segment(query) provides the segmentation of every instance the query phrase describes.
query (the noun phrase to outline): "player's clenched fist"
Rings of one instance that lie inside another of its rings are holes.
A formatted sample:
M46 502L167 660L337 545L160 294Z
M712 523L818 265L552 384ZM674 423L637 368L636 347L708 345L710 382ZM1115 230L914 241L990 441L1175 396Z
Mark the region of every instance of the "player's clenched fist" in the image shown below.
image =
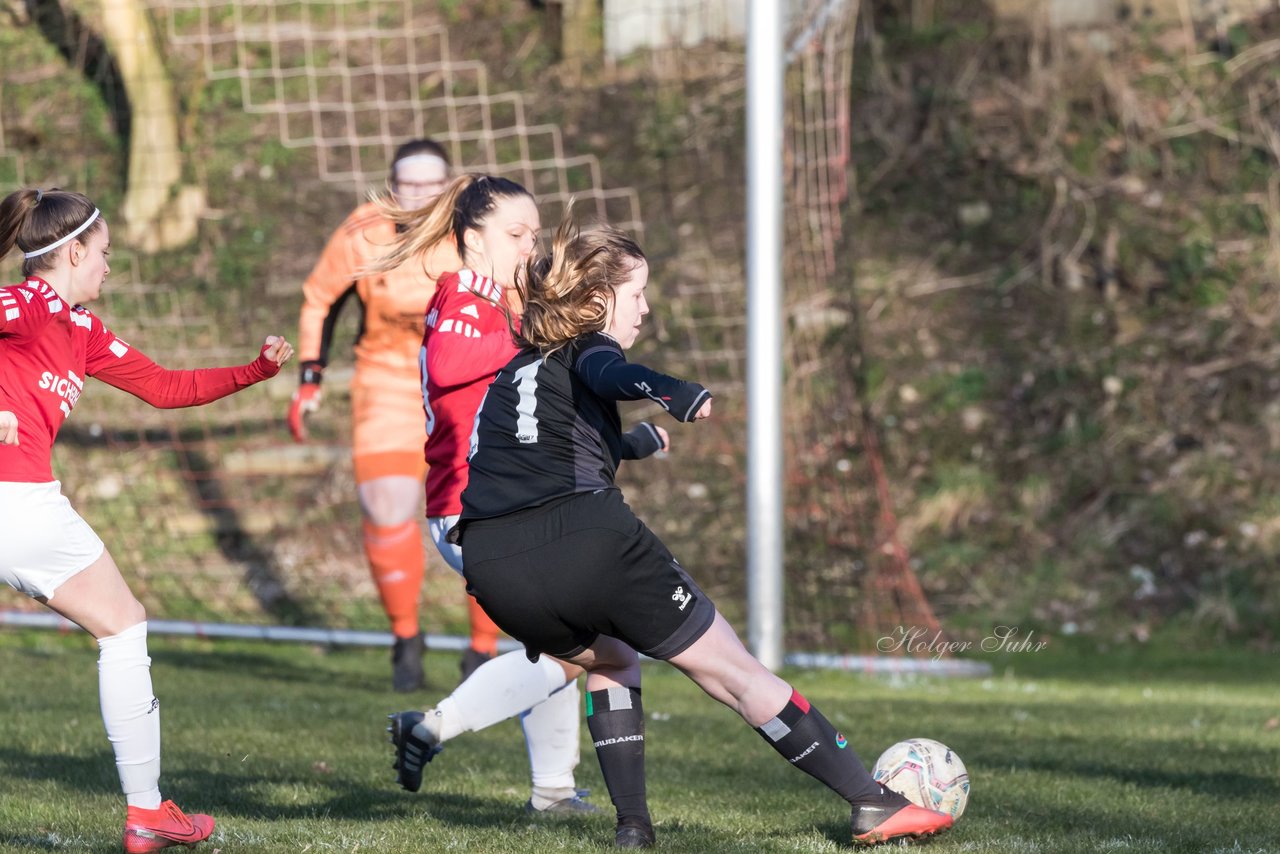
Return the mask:
M14 413L10 411L0 411L0 445L16 445L19 443L18 432L18 422Z
M286 363L293 354L293 349L286 339L280 336L268 336L265 340L262 350L262 354L280 366Z

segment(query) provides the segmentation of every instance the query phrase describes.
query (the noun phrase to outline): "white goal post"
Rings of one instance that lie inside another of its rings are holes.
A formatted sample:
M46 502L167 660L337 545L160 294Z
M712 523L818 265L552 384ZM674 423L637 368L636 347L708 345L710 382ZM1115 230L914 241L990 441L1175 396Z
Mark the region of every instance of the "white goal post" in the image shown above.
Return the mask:
M784 14L779 0L750 0L747 40L747 387L747 508L748 636L752 651L767 668L776 669L783 664L783 537L785 519L782 404L783 340L782 270L783 148Z

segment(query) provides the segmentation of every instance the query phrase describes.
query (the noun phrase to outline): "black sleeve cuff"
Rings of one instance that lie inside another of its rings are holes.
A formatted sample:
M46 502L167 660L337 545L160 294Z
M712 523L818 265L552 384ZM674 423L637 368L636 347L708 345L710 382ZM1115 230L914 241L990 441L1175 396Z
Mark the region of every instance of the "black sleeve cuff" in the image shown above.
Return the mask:
M637 460L648 457L662 449L662 443L655 427L648 422L642 422L624 434L624 459Z
M695 384L690 384L699 390L693 401L686 410L682 417L677 416L680 421L685 422L692 422L702 406L712 395L710 391L702 387Z
M324 363L318 360L309 360L301 363L300 378L300 384L313 384L318 385L321 383L323 371L325 366Z

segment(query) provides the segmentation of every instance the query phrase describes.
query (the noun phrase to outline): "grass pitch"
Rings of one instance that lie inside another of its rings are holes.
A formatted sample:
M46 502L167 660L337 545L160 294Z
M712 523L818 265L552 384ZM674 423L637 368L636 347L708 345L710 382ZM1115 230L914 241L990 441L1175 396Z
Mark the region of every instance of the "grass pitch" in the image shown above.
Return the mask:
M1280 663L1260 653L1142 648L1107 652L1080 645L992 659L996 675L987 679L875 678L845 673L791 671L786 675L842 729L869 765L888 744L911 735L936 738L950 745L966 761L974 786L968 810L951 833L917 847L932 852L1280 852ZM430 765L422 791L414 796L395 787L384 730L386 712L426 705L453 688L457 664L454 654L429 654L427 671L434 689L409 698L391 693L386 651L151 638L153 674L164 717L164 793L192 811L210 812L219 826L204 852L546 852L611 850L612 818L533 821L520 810L528 794L527 762L518 726L513 722L457 739ZM645 671L650 798L661 850L685 852L828 852L848 849L847 811L839 799L782 761L747 727L669 667L654 664ZM83 635L6 631L0 633L0 852L118 852L124 808L97 708L95 646ZM606 808L609 802L584 727L579 781Z

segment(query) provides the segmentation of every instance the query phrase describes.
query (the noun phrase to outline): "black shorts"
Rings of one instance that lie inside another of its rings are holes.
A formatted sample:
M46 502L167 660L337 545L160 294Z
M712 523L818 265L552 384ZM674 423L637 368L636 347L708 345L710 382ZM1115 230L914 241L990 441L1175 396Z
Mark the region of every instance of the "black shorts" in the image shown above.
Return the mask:
M684 651L712 625L716 608L656 536L636 518L616 488L577 495L501 517L466 522L461 538L465 576L469 591L498 626L524 644L531 660L541 653L568 659L583 652L602 634L618 638L647 656L666 660Z

